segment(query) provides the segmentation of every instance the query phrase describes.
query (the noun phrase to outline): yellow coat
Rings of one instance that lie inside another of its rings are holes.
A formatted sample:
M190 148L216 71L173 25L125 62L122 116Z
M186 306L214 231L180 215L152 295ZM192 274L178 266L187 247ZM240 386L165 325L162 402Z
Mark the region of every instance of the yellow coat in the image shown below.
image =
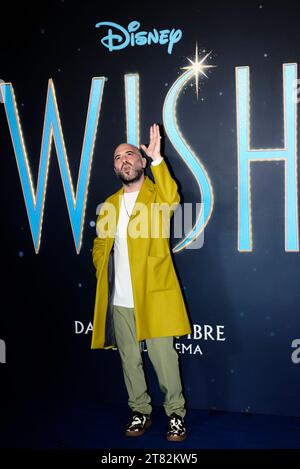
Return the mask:
M146 176L135 203L127 228L127 239L129 260L133 292L137 340L167 336L179 336L191 333L191 329L180 286L172 261L169 239L166 235L174 209L180 201L176 183L170 174L166 163L163 159L159 165L150 165L155 184ZM97 278L92 340L91 349L104 348L110 348L115 345L114 335L112 331L113 322L109 316L111 314L112 294L109 284L112 276L113 262L111 256L122 197L124 191L123 187L108 198L102 206L97 221L97 232L98 236L94 241L92 256ZM161 215L163 211L154 218L152 204L163 204L168 207L173 207L166 216ZM109 204L115 216L109 217L107 211ZM155 236L148 236L156 225ZM137 237L134 230L140 231L141 236Z

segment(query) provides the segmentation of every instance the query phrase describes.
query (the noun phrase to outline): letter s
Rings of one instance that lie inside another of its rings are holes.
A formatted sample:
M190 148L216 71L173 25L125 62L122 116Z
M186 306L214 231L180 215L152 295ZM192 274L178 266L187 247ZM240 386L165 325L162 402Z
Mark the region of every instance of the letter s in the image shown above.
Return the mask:
M172 144L182 159L194 176L199 187L202 205L201 210L193 227L189 234L173 248L173 252L178 252L194 241L201 233L207 225L212 213L213 207L213 192L211 183L208 175L203 165L191 149L181 133L177 123L176 112L176 105L179 94L189 80L194 77L194 70L188 70L179 77L174 83L166 96L163 108L163 117L164 127L169 138Z

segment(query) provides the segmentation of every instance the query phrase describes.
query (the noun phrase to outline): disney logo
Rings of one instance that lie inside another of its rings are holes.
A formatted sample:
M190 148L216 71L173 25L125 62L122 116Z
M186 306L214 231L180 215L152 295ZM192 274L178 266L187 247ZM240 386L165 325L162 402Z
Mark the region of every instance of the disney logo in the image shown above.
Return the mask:
M129 22L127 29L115 23L106 21L104 22L100 22L95 25L96 29L105 26L109 28L106 36L101 39L102 45L106 47L110 52L123 49L130 45L131 46L141 46L155 44L168 45L167 51L171 55L174 44L180 41L182 34L181 29L168 29L158 30L154 28L152 31L137 31L140 27L140 22L136 21Z

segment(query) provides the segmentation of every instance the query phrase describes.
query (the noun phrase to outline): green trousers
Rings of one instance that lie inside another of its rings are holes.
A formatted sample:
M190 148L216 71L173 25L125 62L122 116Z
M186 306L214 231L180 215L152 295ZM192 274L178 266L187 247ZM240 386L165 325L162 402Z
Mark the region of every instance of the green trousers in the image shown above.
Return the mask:
M152 410L151 403L151 399L148 393L143 367L141 342L137 342L134 312L134 308L130 308L114 305L113 310L116 343L120 354L124 376L125 383L129 397L128 403L132 411L137 411L146 414L150 414ZM146 339L146 344L150 360L155 370L158 380L160 388L165 396L164 405L165 411L168 416L174 412L182 417L185 417L185 401L182 392L182 387L181 383L177 353L173 346L173 337L158 337L160 338Z

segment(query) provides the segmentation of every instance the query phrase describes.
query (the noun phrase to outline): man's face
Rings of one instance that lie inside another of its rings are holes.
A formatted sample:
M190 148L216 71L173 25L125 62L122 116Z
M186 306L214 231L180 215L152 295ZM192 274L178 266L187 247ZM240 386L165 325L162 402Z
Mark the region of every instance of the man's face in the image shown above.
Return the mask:
M117 176L121 179L124 184L128 184L139 180L144 172L144 169L146 165L146 160L141 154L137 148L129 144L124 143L117 147L114 153L114 169Z

